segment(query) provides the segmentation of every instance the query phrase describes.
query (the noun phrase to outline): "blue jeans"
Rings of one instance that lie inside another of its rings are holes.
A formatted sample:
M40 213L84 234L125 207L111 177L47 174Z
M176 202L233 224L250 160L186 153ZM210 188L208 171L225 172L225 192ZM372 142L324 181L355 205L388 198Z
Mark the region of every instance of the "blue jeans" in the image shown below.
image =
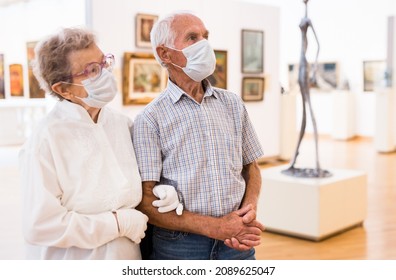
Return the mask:
M177 231L169 230L153 226L153 250L150 259L157 260L255 260L255 252L254 248L247 251L240 251L232 249L226 246L223 241L213 239L200 235Z

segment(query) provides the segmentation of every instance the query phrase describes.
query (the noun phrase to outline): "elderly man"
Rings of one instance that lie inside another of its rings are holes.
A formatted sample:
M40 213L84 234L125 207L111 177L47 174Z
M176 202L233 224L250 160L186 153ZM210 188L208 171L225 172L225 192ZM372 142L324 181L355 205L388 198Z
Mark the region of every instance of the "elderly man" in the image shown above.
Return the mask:
M155 57L163 67L167 68L169 74L168 87L137 116L134 124L133 139L143 184L143 199L138 208L149 217L149 221L153 226L153 251L150 258L155 259L255 259L254 247L260 244L260 236L265 227L256 220L256 207L261 184L260 172L256 161L262 154L262 150L243 103L237 95L222 89L212 87L205 78L213 73L216 62L214 52L207 40L209 32L199 18L189 13L175 13L159 20L150 32ZM171 185L175 187L185 210L181 216L173 212L161 214L151 205L155 198L151 189L158 183Z

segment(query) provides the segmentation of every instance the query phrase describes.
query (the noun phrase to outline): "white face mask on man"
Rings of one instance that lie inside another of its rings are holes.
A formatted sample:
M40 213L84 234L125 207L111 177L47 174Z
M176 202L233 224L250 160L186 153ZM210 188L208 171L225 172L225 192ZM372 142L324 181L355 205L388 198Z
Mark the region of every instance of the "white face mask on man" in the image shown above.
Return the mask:
M214 51L207 40L203 39L181 50L170 47L169 48L183 53L187 60L186 66L182 67L173 63L172 64L177 67L181 68L186 75L188 75L193 81L200 82L204 79L209 76L214 72L216 64L216 59Z
M105 68L103 68L100 77L93 81L86 79L82 81L82 85L78 84L71 83L67 83L78 86L83 86L87 92L88 96L83 98L76 96L75 97L80 99L86 104L91 107L98 108L103 108L107 104L113 100L117 92L117 86L115 78L113 74Z

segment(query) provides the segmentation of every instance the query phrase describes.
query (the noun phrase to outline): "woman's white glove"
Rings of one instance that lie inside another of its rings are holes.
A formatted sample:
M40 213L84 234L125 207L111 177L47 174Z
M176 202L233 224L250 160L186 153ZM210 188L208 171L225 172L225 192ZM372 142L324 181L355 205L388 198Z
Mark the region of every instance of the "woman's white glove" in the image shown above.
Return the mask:
M116 211L118 223L120 234L120 236L124 236L128 238L134 242L138 245L145 236L145 231L147 228L148 217L141 212L135 209L120 209Z
M176 191L174 187L170 185L156 185L153 189L153 193L156 197L160 199L161 200L156 200L151 204L155 207L158 207L158 211L161 213L164 213L172 211L176 209L177 216L178 215L182 215L183 210L183 206L180 202Z

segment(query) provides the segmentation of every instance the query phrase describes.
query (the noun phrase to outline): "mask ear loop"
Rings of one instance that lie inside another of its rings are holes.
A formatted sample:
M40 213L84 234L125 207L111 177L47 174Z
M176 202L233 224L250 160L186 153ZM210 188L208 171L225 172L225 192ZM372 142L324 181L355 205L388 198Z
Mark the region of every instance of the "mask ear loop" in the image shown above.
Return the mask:
M65 84L77 86L84 87L84 85L72 83L62 81L60 82ZM76 98L82 101L83 101L84 98L78 97L80 96L76 96L73 94L71 94L73 98ZM87 92L88 96L89 96L89 95Z
M61 81L61 83L72 85L83 87L84 87L84 85L72 83Z
M166 47L173 50L177 51L182 52L182 50L171 47L167 46L164 47Z
M186 67L182 67L178 65L171 62L171 64L183 70L183 68L184 68Z
M184 55L183 51L178 49L172 48L174 47L164 46L175 51L178 51L183 53L183 55ZM182 67L178 65L173 63L172 61L171 64L181 69L185 68L186 67Z

